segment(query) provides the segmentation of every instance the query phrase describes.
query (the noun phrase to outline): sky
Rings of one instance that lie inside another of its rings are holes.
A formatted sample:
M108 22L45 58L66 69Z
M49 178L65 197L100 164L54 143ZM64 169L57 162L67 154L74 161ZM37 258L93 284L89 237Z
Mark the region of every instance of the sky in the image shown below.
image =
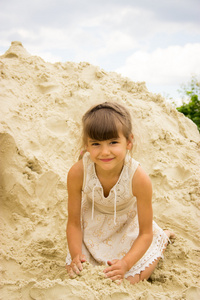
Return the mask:
M63 62L69 61L76 62L86 61L101 68L108 72L116 72L134 81L145 81L149 92L159 93L172 101L178 102L181 96L178 91L184 85L191 81L192 76L200 77L200 0L89 0L0 0L0 56L9 48L12 41L20 41L30 54L40 56L45 60L53 63L58 61Z

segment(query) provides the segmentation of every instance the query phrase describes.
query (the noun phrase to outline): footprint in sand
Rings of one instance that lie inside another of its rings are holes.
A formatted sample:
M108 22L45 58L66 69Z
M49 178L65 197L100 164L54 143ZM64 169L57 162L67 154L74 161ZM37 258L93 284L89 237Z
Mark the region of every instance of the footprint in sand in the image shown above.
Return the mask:
M68 299L75 300L82 300L87 299L84 296L83 286L79 285L74 287L70 284L65 286L56 283L54 286L46 287L32 287L29 292L31 299L36 300L64 300ZM93 300L96 298L92 295L88 297L87 298L89 300Z
M200 288L195 286L193 286L189 287L184 293L185 295L185 299L188 300L195 300L200 299Z

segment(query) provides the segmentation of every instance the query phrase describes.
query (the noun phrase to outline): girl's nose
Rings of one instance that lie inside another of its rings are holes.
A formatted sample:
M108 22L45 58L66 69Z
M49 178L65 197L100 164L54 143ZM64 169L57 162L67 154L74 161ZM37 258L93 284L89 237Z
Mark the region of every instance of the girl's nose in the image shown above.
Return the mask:
M103 145L102 148L101 154L104 155L109 155L110 154L110 150L108 146L107 145Z

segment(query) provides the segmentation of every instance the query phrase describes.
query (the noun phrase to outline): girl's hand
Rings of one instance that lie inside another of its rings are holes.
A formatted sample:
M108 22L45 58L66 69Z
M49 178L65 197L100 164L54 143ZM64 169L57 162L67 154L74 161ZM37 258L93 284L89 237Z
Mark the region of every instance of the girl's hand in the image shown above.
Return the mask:
M77 275L81 274L80 273L80 271L84 270L83 269L82 263L86 261L86 259L85 255L81 254L82 255L76 255L78 256L74 257L70 265L66 265L66 268L68 273L71 278L74 278L76 274Z
M116 281L119 283L121 283L122 279L123 279L125 274L128 270L128 268L126 262L123 260L115 259L111 261L109 261L107 262L109 266L109 267L104 270L104 274L105 273L107 278L109 278L114 281L118 280Z

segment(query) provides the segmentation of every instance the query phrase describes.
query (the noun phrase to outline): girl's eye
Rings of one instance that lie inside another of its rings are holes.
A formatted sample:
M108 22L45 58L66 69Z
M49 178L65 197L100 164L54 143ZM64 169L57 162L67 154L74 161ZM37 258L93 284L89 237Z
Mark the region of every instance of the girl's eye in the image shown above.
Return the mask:
M99 146L99 143L92 143L92 146Z
M119 142L115 141L112 141L111 144L117 144Z

